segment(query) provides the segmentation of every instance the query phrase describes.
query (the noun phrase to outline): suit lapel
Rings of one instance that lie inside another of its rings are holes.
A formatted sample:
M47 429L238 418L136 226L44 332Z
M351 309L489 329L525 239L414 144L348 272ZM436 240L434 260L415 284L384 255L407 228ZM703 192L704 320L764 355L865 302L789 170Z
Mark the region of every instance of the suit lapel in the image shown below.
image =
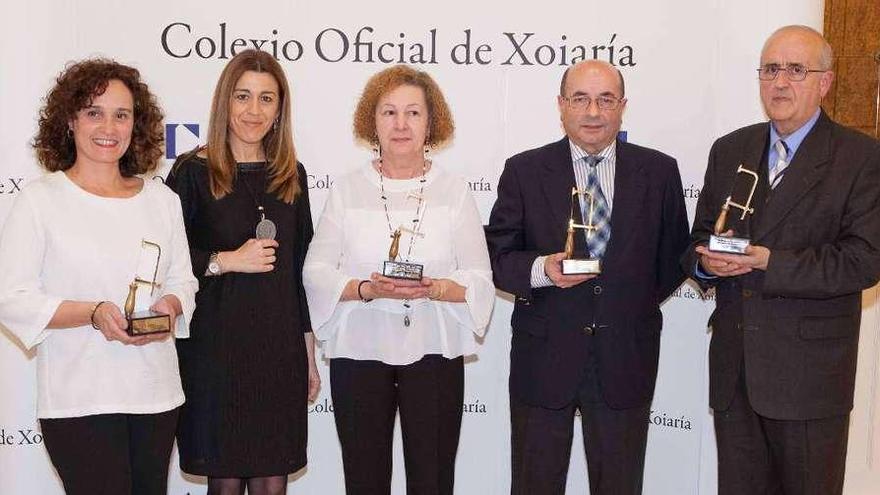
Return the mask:
M830 148L831 130L828 118L823 112L819 119L799 147L780 184L770 193L753 240L759 241L773 230L789 213L798 203L803 196L812 189L819 180L824 176L826 167L830 162Z
M549 151L541 165L543 169L541 173L541 183L551 215L551 228L558 229L558 237L563 241L569 218L571 205L570 200L572 187L576 185L568 137L563 139L551 145ZM563 249L563 244L559 244L559 251Z
M642 211L646 188L645 175L642 171L644 164L636 160L631 150L631 145L618 141L616 147L616 156L614 186L614 201L612 206L611 227L611 234L605 257L606 265L613 262L627 244L631 236L639 235L637 227L637 218Z

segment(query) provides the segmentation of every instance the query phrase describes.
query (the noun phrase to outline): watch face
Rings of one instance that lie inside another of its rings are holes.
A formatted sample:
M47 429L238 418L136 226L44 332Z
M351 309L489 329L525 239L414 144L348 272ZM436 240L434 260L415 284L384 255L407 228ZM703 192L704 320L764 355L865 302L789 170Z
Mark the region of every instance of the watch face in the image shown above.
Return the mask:
M220 269L219 263L215 261L209 263L208 268L209 272L215 275L219 273Z

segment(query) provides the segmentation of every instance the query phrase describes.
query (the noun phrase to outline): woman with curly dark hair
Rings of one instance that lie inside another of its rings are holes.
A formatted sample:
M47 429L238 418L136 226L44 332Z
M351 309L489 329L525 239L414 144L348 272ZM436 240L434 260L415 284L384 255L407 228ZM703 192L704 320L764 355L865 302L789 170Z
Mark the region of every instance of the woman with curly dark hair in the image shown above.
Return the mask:
M60 74L41 111L34 147L40 164L49 172L28 184L17 198L0 236L0 321L28 348L37 348L38 415L46 448L68 494L166 494L168 467L179 407L184 401L172 333L186 338L198 283L192 273L180 204L176 195L159 182L137 176L154 170L162 153L162 112L136 69L105 59L91 59L72 64ZM128 317L151 311L155 329L133 325Z
M201 287L192 324L192 338L177 343L186 401L181 413L177 439L182 471L208 477L209 495L240 495L247 488L249 495L278 495L286 492L288 474L299 470L306 465L307 399L315 399L320 382L314 358L314 341L301 276L303 260L313 233L305 168L295 157L291 127L291 92L282 67L269 53L248 49L233 56L220 75L214 94L206 146L178 158L166 182L181 198L193 265Z
M349 495L390 494L392 470L392 441L396 412L400 413L408 494L453 494L455 460L462 417L464 381L464 356L476 353L476 337L485 334L495 297L486 243L478 210L465 180L436 165L428 152L451 141L454 128L451 112L438 86L428 73L403 65L382 70L368 81L354 113L354 137L373 148L377 155L373 161L339 178L331 190L307 256L303 275L316 335L323 343L324 356L330 359L330 379L336 425L342 451L346 491Z

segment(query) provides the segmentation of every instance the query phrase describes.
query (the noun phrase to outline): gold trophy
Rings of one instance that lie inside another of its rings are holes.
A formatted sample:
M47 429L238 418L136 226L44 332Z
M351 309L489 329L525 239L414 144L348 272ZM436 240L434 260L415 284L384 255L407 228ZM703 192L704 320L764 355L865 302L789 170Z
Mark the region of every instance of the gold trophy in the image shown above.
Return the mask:
M708 250L716 252L739 254L744 254L751 241L748 237L728 236L721 235L726 231L727 218L731 207L741 210L740 221L745 220L747 215L755 213L751 204L759 179L758 174L740 164L737 169L731 193L725 200L714 226L714 234L710 236ZM749 191L745 202L738 202L733 200L735 188L739 174L745 174L747 179L751 179L751 185L747 187Z
M128 325L126 331L130 336L135 336L166 332L171 332L171 320L170 315L149 310L134 312L137 288L141 285L150 286L150 295L152 296L155 289L161 285L156 281L161 253L161 248L158 244L142 239L142 248L153 248L157 252L152 281L141 279L136 272L134 279L129 285L129 291L124 306L124 312Z
M574 258L574 235L576 229L585 230L587 238L591 237L598 228L593 222L595 207L595 199L589 191L572 187L570 202L570 214L564 251L565 257L562 261L562 273L566 275L593 274L601 274L601 266L600 259L592 257L588 252L584 258ZM580 199L585 195L589 196L589 212L586 224L584 222L583 213L579 206L577 210L581 212L581 223L574 223L575 202L580 203Z
M410 280L422 280L424 266L421 264L402 261L398 261L400 239L403 232L409 233L413 236L424 236L423 233L401 226L396 229L391 235L392 240L388 254L388 260L383 262L383 267L382 274L387 277L392 278Z

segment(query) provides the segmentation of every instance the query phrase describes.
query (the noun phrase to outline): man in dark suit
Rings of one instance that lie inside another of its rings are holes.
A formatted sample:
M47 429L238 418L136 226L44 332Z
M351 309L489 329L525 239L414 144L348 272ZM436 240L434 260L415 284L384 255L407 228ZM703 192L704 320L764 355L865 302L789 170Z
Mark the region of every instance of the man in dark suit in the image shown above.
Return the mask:
M875 284L880 274L880 142L832 122L819 107L833 80L831 48L817 32L804 26L787 26L773 33L763 47L759 72L761 100L770 121L742 128L717 140L712 148L694 223L692 242L682 264L702 287L717 287L716 309L709 321L713 333L710 348L710 404L714 411L719 467L719 493L723 495L803 494L830 495L842 493L849 413L852 409L862 290ZM740 165L759 174L751 214L731 213L722 234L751 238L744 255L710 252L706 245L723 202L734 192L733 202L745 202L740 184L746 176L735 172Z
M515 295L510 380L512 439L512 493L518 495L564 494L576 409L580 410L592 494L628 495L641 493L649 410L656 378L662 318L659 306L685 279L677 261L688 244L688 227L680 177L675 159L659 152L617 140L625 105L623 77L615 67L600 61L585 61L569 68L562 79L558 105L566 137L557 142L513 156L507 161L498 186L498 195L486 232L496 287ZM601 259L601 274L563 274L560 267L570 217L576 222L597 227L590 234L580 230L574 234L574 257ZM593 194L571 195L573 186Z

